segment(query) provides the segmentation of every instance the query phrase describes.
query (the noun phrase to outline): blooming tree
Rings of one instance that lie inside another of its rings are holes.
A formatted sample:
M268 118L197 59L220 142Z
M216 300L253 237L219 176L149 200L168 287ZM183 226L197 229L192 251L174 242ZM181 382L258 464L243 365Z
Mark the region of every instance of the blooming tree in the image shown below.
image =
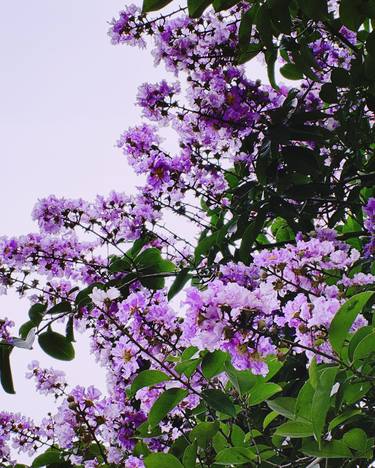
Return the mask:
M171 2L163 0L145 0L142 11L134 5L127 6L110 24L111 43L150 48L156 64L162 64L175 75L175 82L146 83L140 86L136 100L143 113L142 123L123 132L117 144L136 173L144 176L145 184L133 195L115 192L89 201L50 197L37 202L32 215L40 231L19 237L5 237L0 240L0 277L2 294L12 287L31 302L27 321L16 332L11 317L0 320L0 375L3 392L14 393L10 363L11 354L39 347L55 359L72 361L79 332L89 333L91 350L107 377L107 391L104 395L94 387L69 386L62 371L42 368L32 360L26 377L34 381L37 391L56 399L56 410L39 421L4 411L0 413L0 464L5 467L23 466L15 460L17 451L31 455L33 467L184 468L231 466L259 467L368 466L374 458L375 336L373 313L375 278L375 158L374 153L375 65L374 0L257 0L242 2L228 0L188 0L188 5L154 13ZM252 67L243 64L257 56L265 60L270 86L248 76ZM171 150L160 134L165 126L174 131L179 146ZM296 87L281 86L274 74L275 63L285 78L296 81ZM177 223L170 225L171 217L188 223L189 233Z

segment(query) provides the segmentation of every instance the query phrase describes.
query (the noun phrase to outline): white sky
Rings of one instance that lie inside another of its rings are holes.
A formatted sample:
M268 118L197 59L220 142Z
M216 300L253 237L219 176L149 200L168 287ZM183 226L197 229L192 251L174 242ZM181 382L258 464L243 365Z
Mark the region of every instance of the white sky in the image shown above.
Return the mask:
M155 69L150 52L128 47L114 47L110 45L107 21L117 14L125 2L116 0L0 0L0 158L1 164L0 195L0 235L19 235L35 230L30 214L36 199L53 193L58 196L92 198L98 193L106 194L112 189L131 192L137 180L114 144L121 132L139 121L139 111L134 105L137 86L145 81L156 82L166 75L162 68ZM94 383L103 387L103 371L96 368L85 342L80 341L76 348L77 359L70 364L50 359L36 350L32 352L15 350L12 357L13 373L17 394L10 397L0 390L0 410L20 411L39 420L53 406L53 401L35 393L32 383L24 379L27 363L36 358L44 365L64 369L73 383L87 385ZM20 323L26 320L27 303L11 295L0 297L0 317L7 316ZM264 77L264 72L259 65L252 63L255 73L253 78Z

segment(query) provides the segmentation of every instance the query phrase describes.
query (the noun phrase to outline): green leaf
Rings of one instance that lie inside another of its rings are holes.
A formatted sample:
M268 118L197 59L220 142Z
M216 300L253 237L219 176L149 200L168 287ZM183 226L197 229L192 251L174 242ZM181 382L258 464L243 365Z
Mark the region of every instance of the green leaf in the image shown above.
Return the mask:
M348 409L343 413L334 418L329 424L328 429L330 433L334 428L343 424L344 422L361 414L361 410L359 409Z
M120 258L116 257L111 263L109 267L109 271L112 273L123 272L128 272L132 270L132 264L129 257L124 257Z
M349 448L345 444L344 442L337 440L333 440L329 442L322 441L320 448L318 443L312 440L304 440L302 444L302 452L309 456L317 457L322 458L352 458L352 454Z
M268 47L273 47L272 35L271 16L269 8L268 9L266 5L262 5L258 10L255 20L257 29L262 42Z
M159 263L161 259L161 253L159 249L155 248L148 248L142 252L136 257L135 262L136 264L142 266L140 267L153 266Z
M197 452L197 441L195 440L194 442L185 449L182 460L184 467L185 468L195 468L196 466Z
M292 63L288 63L286 64L280 68L280 72L286 79L293 80L302 80L303 78L303 74L300 70L295 64Z
M319 95L322 100L327 103L336 103L338 100L338 95L337 91L336 86L331 83L325 83L321 88Z
M218 453L215 460L215 464L220 465L241 465L246 464L256 459L256 455L250 448L244 447L232 447L224 449Z
M73 360L75 356L74 348L71 342L64 336L51 330L50 330L39 335L38 340L40 346L45 353L56 359L67 361Z
M190 280L191 276L189 273L190 269L188 268L182 268L178 273L168 292L168 299L169 301L182 290L186 283Z
M279 416L277 412L273 411L271 411L264 419L262 427L263 427L263 431L264 430Z
M295 406L295 416L301 418L306 419L310 421L311 419L311 412L312 402L316 388L311 385L310 380L309 380L304 383L298 394ZM317 387L317 382L316 385Z
M318 375L318 369L317 365L316 356L314 356L311 362L308 370L309 376L309 381L311 386L315 389L317 388L319 376Z
M189 16L192 18L199 18L210 4L212 3L212 0L188 0L188 3L187 1Z
M155 402L150 410L148 418L148 422L151 427L157 426L162 419L164 419L170 411L176 407L188 394L187 390L179 388L170 388L161 394Z
M11 394L15 394L14 386L13 385L13 381L10 364L10 354L14 348L10 346L6 346L2 345L0 348L0 381L3 388L5 392Z
M316 20L324 18L328 13L327 4L327 0L298 0L299 5L302 10L309 19L311 18Z
M344 25L353 31L357 31L365 19L365 15L361 13L361 7L362 3L361 0L341 0L339 10L340 18Z
M268 79L272 87L276 90L280 89L279 88L276 82L275 77L275 65L277 58L277 49L271 48L265 52L265 57L267 68L267 73Z
M280 397L275 399L266 402L269 408L274 411L278 414L283 416L289 419L294 419L295 415L295 411L296 399L289 397Z
M65 331L65 335L67 340L71 342L75 342L74 333L74 319L72 315L68 320L66 324Z
M40 455L36 457L32 463L32 468L42 467L45 466L49 465L53 463L58 463L63 460L61 460L61 452L57 450L52 449L48 449L47 451Z
M353 361L354 353L355 350L358 345L366 336L371 334L374 332L374 328L371 326L366 326L359 328L354 334L350 340L348 350L348 356L350 361Z
M202 363L202 372L204 376L208 380L217 375L225 371L224 364L228 358L228 354L224 352L219 350L215 350L215 351L207 353L204 357Z
M225 371L230 381L234 387L240 395L240 396L244 395L249 392L252 387L257 383L257 377L253 375L250 371L239 371L233 367L231 363L228 360L225 364Z
M34 326L38 326L41 322L44 316L44 313L47 307L46 304L38 303L33 305L32 305L28 313L30 320L34 325Z
M149 387L160 383L166 381L171 380L165 373L158 370L144 370L137 375L131 385L131 389L130 391L131 395L135 395L137 391L145 387Z
M203 448L206 448L209 442L216 434L219 430L219 424L216 420L215 422L203 422L196 425L189 434L189 438L191 442L196 441L199 446Z
M200 260L202 256L206 255L212 247L216 244L218 236L217 232L215 232L215 233L200 240L195 250L195 254L194 254L196 262Z
M270 398L278 392L282 391L281 387L274 383L270 382L268 383L260 383L256 385L251 389L248 401L249 405L252 406L257 405Z
M186 360L180 363L175 366L175 369L179 374L183 374L187 376L186 377L190 378L193 373L197 368L201 362L201 358L195 358L197 359Z
M345 444L349 447L353 449L362 453L366 451L367 447L367 434L362 429L358 428L353 428L344 434L342 439Z
M246 435L244 431L238 425L234 424L231 427L231 432L230 436L232 445L235 446L242 446L246 445L245 439Z
M241 50L246 47L249 43L251 38L252 30L255 18L258 11L259 7L258 5L253 5L250 9L243 13L241 19L238 35L239 44L241 48Z
M72 310L70 302L66 301L62 301L62 302L55 305L46 312L46 314L58 314L66 312L70 312Z
M282 155L288 167L289 168L302 174L307 175L314 174L318 169L318 165L316 152L306 147L302 146L297 146L285 146L282 150Z
M349 330L357 316L357 315L361 313L364 307L374 293L373 291L366 291L361 293L360 293L353 296L345 303L339 309L332 321L329 330L329 340L333 349L340 355L343 345L348 334Z
M214 409L229 416L234 417L236 416L236 410L234 405L230 398L220 390L216 389L208 389L203 392L202 395L207 404Z
M338 369L336 366L323 369L320 373L319 378L312 402L311 415L315 438L319 441L322 435L325 424L327 414L331 404L331 400L330 396L333 384L334 384Z
M149 455L144 459L145 467L148 468L184 468L183 466L177 458L171 454L167 453L153 453Z
M212 3L215 10L215 12L217 12L228 9L237 4L238 2L239 4L239 0L213 0L213 2Z
M250 261L250 253L253 245L257 237L263 228L264 223L266 218L266 212L264 209L260 209L254 221L250 222L245 231L242 237L239 252L239 257L241 261L247 265L249 265Z
M311 437L314 433L312 424L307 422L294 421L290 421L283 424L276 429L275 435L281 436L283 437L298 438Z
M27 336L32 329L35 328L35 324L34 322L30 320L21 325L21 326L19 329L19 334L22 339L26 339Z
M370 334L369 334L362 339L358 344L354 350L353 357L353 361L366 358L372 353L375 353L375 330Z
M146 13L159 10L169 4L173 0L145 0L143 1L142 12Z
M237 63L239 64L243 64L257 56L262 50L262 45L260 44L249 44L246 46L242 47L238 55L237 56Z
M181 361L189 360L190 359L199 351L198 347L194 346L190 346L184 350L181 356Z
M332 70L331 75L331 79L333 84L338 87L346 87L350 85L350 75L348 71L342 68L336 68Z

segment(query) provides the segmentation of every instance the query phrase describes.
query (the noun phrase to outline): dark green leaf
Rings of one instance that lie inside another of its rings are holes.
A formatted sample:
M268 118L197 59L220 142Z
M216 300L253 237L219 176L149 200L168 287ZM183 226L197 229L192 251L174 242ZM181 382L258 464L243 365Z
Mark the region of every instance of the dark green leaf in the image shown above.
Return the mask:
M46 304L38 303L33 305L32 305L28 313L30 319L34 326L38 326L42 320L44 316L44 313L47 307Z
M303 79L303 74L300 70L295 64L291 63L287 63L280 68L280 72L286 79L293 80L299 80Z
M161 259L161 253L159 249L155 248L148 248L141 253L136 257L135 262L136 264L142 266L140 267L154 266L154 265L159 263Z
M225 371L224 364L228 358L228 354L219 350L217 350L212 352L208 352L204 357L202 363L202 373L206 379L210 379L215 376Z
M153 11L156 11L164 7L169 4L173 0L144 0L143 3L142 12L145 13Z
M74 349L72 343L64 336L58 333L54 332L50 330L39 335L38 340L40 347L49 355L56 359L67 361L74 359L75 355Z
M199 18L203 13L206 9L212 2L211 0L188 0L188 4L187 2L189 15L192 18Z
M341 20L343 24L353 31L357 31L360 26L363 22L366 16L361 12L361 8L362 0L341 0L340 5L339 11Z
M66 312L70 312L72 310L70 302L66 301L62 301L62 302L55 305L46 312L46 314L58 314Z
M338 95L337 91L336 86L331 83L325 83L321 88L319 95L322 100L327 103L336 103L338 100Z
M239 4L239 0L213 0L212 4L216 12L228 9L237 4L238 2Z
M254 221L251 221L248 225L242 237L239 253L240 260L248 266L250 262L250 253L254 243L259 234L263 228L264 223L266 218L266 212L264 209L260 209Z
M207 389L202 394L204 399L209 406L218 411L227 415L234 417L236 416L236 410L234 405L230 398L220 390L214 389Z
M68 320L66 324L65 333L66 339L71 342L73 342L75 341L74 334L74 319L72 315Z
M13 394L15 393L12 376L10 364L10 354L13 348L10 346L5 346L1 345L0 348L0 381L3 388L6 393Z
M318 170L318 163L317 156L316 152L306 147L300 146L287 146L282 149L282 154L285 161L289 168L303 174L307 175L312 174Z
M182 268L178 273L168 292L168 300L170 300L182 290L185 285L189 280L191 277L189 274L190 269L188 268Z
M348 71L342 68L335 68L331 73L331 79L333 84L338 87L346 87L350 85L350 75Z
M216 420L215 422L203 422L196 425L189 434L189 438L192 442L196 441L199 446L203 448L206 448L209 442L215 435L219 429L219 424Z

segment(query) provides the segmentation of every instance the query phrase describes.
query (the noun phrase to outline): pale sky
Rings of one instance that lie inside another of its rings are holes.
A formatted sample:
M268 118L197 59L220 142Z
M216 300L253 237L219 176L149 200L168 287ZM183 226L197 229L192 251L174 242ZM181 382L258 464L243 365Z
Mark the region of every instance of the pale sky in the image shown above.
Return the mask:
M0 189L0 235L18 235L37 230L29 215L36 200L52 193L61 196L91 199L98 193L106 194L112 189L130 192L134 190L136 180L125 159L114 145L121 131L139 122L139 113L134 105L137 86L146 81L158 81L167 74L160 68L155 70L149 52L133 48L112 46L107 35L108 22L124 6L123 0L85 0L0 0L0 142L1 176ZM71 363L56 361L36 350L31 352L16 349L12 354L12 366L17 394L9 397L0 389L0 410L20 411L38 419L53 407L53 401L36 394L31 383L24 379L27 363L36 358L44 365L64 369L74 384L96 384L103 387L103 371L97 369L89 352L87 343L80 341L76 347L77 358ZM0 317L7 316L19 323L25 322L29 303L20 300L13 294L0 297Z
M114 145L121 131L139 122L139 111L134 105L137 86L145 81L156 82L167 75L162 68L155 69L150 52L124 46L112 47L107 33L109 20L124 6L123 0L0 0L0 152L2 175L0 185L0 235L19 235L36 230L30 216L33 205L38 198L53 194L61 196L91 199L98 193L105 194L112 189L129 192L134 190L136 180L125 159ZM15 350L12 357L13 373L17 394L9 397L0 389L0 410L19 411L38 419L53 407L53 401L35 393L32 383L24 379L27 363L38 358L43 366L53 366L66 371L72 383L86 385L94 383L103 389L103 371L97 368L84 341L80 341L76 347L77 359L71 363L56 361L37 351ZM29 304L11 295L0 297L0 317L7 316L19 323L24 323ZM252 63L254 79L265 75L259 64Z

